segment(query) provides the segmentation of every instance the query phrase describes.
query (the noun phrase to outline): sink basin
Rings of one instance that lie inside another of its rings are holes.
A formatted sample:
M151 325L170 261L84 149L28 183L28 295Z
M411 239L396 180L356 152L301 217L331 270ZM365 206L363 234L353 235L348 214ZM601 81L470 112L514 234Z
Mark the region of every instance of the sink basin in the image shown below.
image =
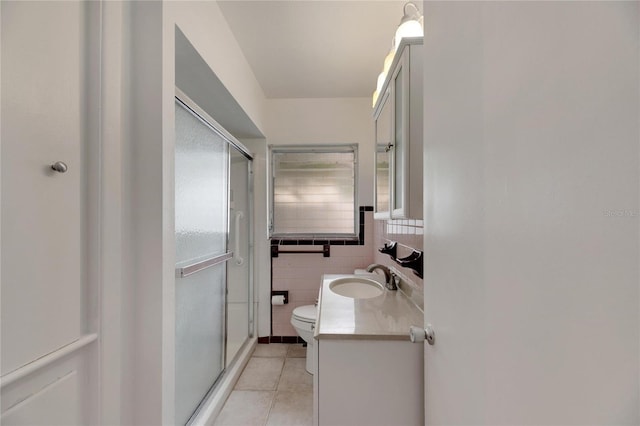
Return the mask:
M329 289L336 294L346 297L357 299L363 299L376 297L382 295L384 292L384 287L379 283L371 279L359 277L345 277L336 279L329 284Z

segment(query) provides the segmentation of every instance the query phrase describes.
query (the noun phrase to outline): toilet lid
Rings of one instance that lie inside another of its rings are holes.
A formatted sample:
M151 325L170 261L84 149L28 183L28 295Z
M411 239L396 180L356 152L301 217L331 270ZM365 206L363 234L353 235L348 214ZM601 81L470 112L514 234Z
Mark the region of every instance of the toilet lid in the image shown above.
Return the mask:
M313 305L305 305L297 307L293 310L293 316L303 321L311 322L315 322L316 319L317 307Z

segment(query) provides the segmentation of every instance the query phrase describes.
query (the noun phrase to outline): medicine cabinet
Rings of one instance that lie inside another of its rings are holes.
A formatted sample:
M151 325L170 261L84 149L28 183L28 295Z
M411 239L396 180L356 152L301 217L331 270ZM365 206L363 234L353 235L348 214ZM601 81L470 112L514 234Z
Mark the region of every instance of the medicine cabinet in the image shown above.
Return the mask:
M375 136L376 145L375 162L375 205L374 218L379 219L423 219L423 92L422 53L423 37L403 39L399 46L384 83L379 97L374 108Z

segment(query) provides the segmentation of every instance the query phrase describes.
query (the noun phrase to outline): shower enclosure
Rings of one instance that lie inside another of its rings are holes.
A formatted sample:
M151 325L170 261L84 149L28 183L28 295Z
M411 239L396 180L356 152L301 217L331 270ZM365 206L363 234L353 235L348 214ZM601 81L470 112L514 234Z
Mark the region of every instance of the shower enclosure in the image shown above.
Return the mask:
M246 148L182 93L177 91L175 107L175 228L176 254L175 313L176 317L175 354L175 408L177 424L187 424L242 347L252 335L253 325L252 297L252 204L251 157Z

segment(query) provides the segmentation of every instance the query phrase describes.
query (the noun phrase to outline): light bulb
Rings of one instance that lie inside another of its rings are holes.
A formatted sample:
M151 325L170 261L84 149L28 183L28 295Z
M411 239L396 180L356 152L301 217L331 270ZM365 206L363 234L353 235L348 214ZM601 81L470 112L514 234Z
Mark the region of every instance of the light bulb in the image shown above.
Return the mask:
M393 61L395 53L395 48L392 47L387 56L385 57L384 61L383 72L388 74L388 70L390 69L391 64Z
M422 37L424 34L422 25L418 21L414 20L410 20L401 24L396 31L395 36L395 51L398 48L402 38L415 37Z
M376 90L379 94L381 92L383 84L386 78L386 74L384 71L380 73L377 79L377 85Z

